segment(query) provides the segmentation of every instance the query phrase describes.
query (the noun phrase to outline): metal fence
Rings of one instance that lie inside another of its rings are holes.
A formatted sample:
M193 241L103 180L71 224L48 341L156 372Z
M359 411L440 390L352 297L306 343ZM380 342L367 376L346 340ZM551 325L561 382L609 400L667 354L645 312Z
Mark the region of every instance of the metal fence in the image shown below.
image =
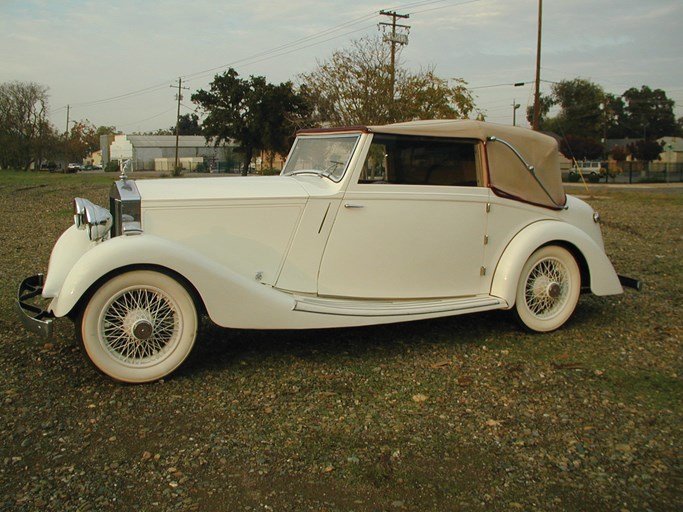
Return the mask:
M653 162L649 163L643 162L622 162L618 164L611 166L609 174L615 175L609 178L609 182L626 183L645 183L668 182L683 182L683 163L673 163Z
M607 172L602 174L598 179L589 179L589 176L584 176L585 181L590 181L606 183L632 184L643 183L656 183L683 182L683 162L674 163L656 162L628 161L620 162L610 161ZM563 171L563 181L577 181L569 178L569 171Z

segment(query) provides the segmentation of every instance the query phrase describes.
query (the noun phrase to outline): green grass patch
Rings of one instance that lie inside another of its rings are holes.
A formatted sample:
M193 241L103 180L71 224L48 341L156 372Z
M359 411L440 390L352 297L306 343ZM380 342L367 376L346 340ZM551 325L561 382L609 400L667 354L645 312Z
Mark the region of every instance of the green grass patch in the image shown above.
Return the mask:
M614 368L605 372L604 378L597 381L598 385L616 395L619 400L627 404L637 402L658 410L666 409L677 410L683 405L683 381L679 376L669 375L657 371Z
M58 173L51 173L43 171L25 171L3 170L0 173L0 185L5 186L38 186L66 182L74 183L111 182L116 176L112 174L96 173L87 174L83 173L66 174Z

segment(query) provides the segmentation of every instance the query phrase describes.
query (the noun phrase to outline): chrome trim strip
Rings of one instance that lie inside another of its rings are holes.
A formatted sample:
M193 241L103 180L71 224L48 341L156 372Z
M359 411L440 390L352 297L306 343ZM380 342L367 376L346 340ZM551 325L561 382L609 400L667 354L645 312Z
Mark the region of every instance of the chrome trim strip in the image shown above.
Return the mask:
M336 299L330 299L318 297L307 297L295 296L296 302L294 310L304 312L348 316L372 317L387 316L405 316L442 313L459 311L464 312L483 311L493 309L507 309L507 302L499 297L488 296L470 297L447 299L429 299L422 301L415 301L409 300L405 301Z

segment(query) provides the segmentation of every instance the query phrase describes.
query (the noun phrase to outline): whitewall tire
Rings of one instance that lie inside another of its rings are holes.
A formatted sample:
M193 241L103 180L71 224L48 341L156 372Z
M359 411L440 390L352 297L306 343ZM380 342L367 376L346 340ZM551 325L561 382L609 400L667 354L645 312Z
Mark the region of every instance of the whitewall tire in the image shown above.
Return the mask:
M150 270L135 270L118 275L106 282L93 293L83 311L79 327L84 350L94 365L105 374L116 380L132 383L142 383L157 380L173 372L189 355L194 345L197 335L199 320L193 299L184 286L170 276Z
M562 326L571 316L578 302L581 284L580 270L576 261L570 252L559 246L545 246L534 252L527 261L522 270L516 293L516 314L522 324L532 331L547 332L555 330Z

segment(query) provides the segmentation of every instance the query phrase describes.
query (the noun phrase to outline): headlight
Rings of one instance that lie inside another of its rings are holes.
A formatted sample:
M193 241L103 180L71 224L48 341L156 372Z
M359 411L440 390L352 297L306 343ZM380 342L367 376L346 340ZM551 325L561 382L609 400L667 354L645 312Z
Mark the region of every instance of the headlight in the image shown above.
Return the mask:
M109 232L112 226L112 216L108 210L94 204L87 199L79 198L74 198L74 220L75 224L78 229L87 230L90 241L96 241L103 239Z

